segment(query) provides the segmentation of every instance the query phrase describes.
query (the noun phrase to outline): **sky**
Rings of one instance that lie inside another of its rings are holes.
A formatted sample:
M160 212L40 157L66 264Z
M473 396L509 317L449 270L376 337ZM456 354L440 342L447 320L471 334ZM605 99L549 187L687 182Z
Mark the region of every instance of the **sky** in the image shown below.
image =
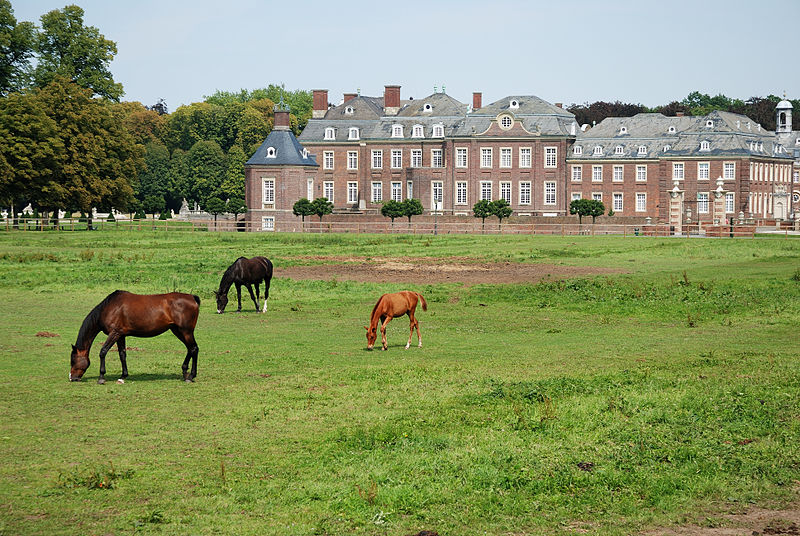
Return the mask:
M426 97L444 86L448 95L471 105L473 92L482 92L484 106L508 96L535 95L549 102L574 103L617 100L654 106L680 100L693 91L744 99L772 94L800 98L796 29L800 16L799 0L638 0L602 1L474 0L333 1L301 0L276 2L263 0L11 0L15 18L38 24L40 15L73 2L85 10L84 22L117 44L118 52L109 69L125 89L123 100L151 105L163 98L171 112L181 105L199 101L219 90L236 92L283 84L287 90L327 89L330 103L340 103L343 93L360 91L362 95L382 97L384 85L400 85L402 99Z

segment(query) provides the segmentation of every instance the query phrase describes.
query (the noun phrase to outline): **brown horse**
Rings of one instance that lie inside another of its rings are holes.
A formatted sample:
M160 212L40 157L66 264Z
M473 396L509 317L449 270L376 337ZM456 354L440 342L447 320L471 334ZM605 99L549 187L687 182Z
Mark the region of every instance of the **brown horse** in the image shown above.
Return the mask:
M241 285L246 286L255 305L256 311L259 311L259 286L262 280L265 286L264 291L264 301L262 313L267 311L267 302L271 280L273 273L273 266L270 260L265 257L258 256L250 259L244 257L240 257L226 269L221 280L219 288L215 293L218 313L223 313L228 302L227 294L232 284L236 285L238 304L237 312L241 312L242 307L241 300ZM253 283L256 289L255 296L252 287Z
M410 346L414 330L416 328L418 339L418 346L423 347L418 322L415 317L415 311L418 301L421 301L423 311L427 311L427 303L423 296L417 292L407 291L382 295L374 307L372 313L369 327L364 326L367 331L367 349L372 350L377 338L377 328L380 321L383 350L387 350L386 326L393 318L407 314L410 319L410 332L408 341L405 347L407 350Z
M117 290L108 296L87 315L79 331L76 343L72 347L70 381L80 381L90 364L89 351L94 340L100 331L108 335L100 351L100 369L99 384L105 383L105 355L116 342L122 367L122 380L128 376L126 360L126 336L149 337L160 335L169 329L187 347L187 354L182 366L183 377L186 382L193 382L197 372L198 347L194 337L194 331L198 318L200 300L199 296L174 292L169 294L139 295L124 291ZM188 372L188 363L191 357L192 363L191 373Z

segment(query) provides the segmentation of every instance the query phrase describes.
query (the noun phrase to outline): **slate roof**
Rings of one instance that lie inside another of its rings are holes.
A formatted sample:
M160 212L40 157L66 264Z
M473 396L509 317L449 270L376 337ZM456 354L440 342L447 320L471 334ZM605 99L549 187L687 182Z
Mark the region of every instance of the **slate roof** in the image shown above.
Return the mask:
M552 115L568 117L574 120L574 115L566 110L565 110L545 101L539 97L527 95L509 96L481 108L473 111L473 115L486 115L494 117L503 112L510 112L516 116L529 115ZM511 108L512 101L517 101L517 108Z
M444 93L435 93L427 97L417 100L403 101L403 105L397 117L464 116L468 110L468 106ZM429 110L426 110L426 105L429 105Z
M304 156L304 149L290 130L285 130L273 129L262 144L245 164L247 166L277 166L286 165L309 166L318 166L314 155L306 152L306 156ZM267 157L267 152L270 147L275 149L275 157Z

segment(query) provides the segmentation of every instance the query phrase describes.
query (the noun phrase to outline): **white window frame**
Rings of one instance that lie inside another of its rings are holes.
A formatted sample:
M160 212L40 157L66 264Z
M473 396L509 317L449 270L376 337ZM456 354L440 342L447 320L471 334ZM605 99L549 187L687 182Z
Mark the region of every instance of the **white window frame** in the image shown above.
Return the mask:
M499 199L504 199L510 204L512 204L512 183L509 181L501 181L499 184Z
M710 162L698 162L698 166L697 177L698 180L710 180Z
M410 167L414 168L418 168L422 167L423 159L423 153L421 149L410 149Z
M582 155L582 146L578 146L576 145L574 146L573 147L573 154L576 155Z
M531 181L519 181L519 205L531 205L532 185Z
M723 162L723 179L735 179L736 167L735 162Z
M612 169L612 182L624 182L624 165L614 165Z
M409 180L406 184L406 196L409 200L413 198L413 181Z
M492 201L492 181L480 181L480 200Z
M684 180L685 174L685 164L682 162L673 162L673 167L672 180Z
M275 178L262 178L262 201L264 205L275 205Z
M544 165L545 168L557 168L557 147L545 147L544 152L545 156Z
M504 115L500 117L500 119L499 124L502 129L506 130L510 129L513 125L513 120L510 116L506 115Z
M348 140L359 140L360 138L360 133L358 128L356 127L350 127L348 130Z
M581 192L572 192L571 195L571 201L578 200L582 199L582 195Z
M436 138L440 138L444 137L444 126L441 124L436 124L438 125L433 125L432 132L432 137Z
M431 149L431 167L436 168L440 168L444 167L443 149Z
M371 203L379 203L383 201L382 192L382 182L377 181L373 181L371 184Z
M646 182L647 180L647 166L645 165L637 165L636 168L636 181L639 182Z
M403 126L401 125L392 125L392 130L391 137L394 138L402 138L404 137L403 132Z
M383 150L371 150L371 165L372 169L382 169L383 165L383 158L382 160Z
M571 165L571 182L582 182L582 171L583 165Z
M623 146L619 145L618 144L615 148L615 150L614 154L617 155L622 155L624 154L624 150Z
M391 169L402 169L402 149L391 149Z
M700 144L700 151L710 151L710 142L705 140L702 140Z
M398 202L402 202L402 182L398 181L392 181L390 185L390 199Z
M334 151L323 151L323 170L334 170Z
M532 147L519 147L519 168L532 168Z
M592 199L595 200L602 202L603 198L603 196L602 192L592 192Z
M468 205L468 181L458 181L455 184L456 188L455 205Z
M602 156L603 154L603 147L598 145L594 147L593 151L593 155L596 156Z
M349 204L358 203L358 181L347 181L347 199Z
M456 147L456 168L468 168L468 148L464 147Z
M725 213L735 213L735 192L725 192Z
M421 125L414 125L412 128L412 138L424 138L424 127Z
M308 180L307 178L307 199L311 200L314 196L314 180L313 178L309 178Z
M624 198L623 193L619 192L613 192L612 195L612 209L616 212L622 212L624 207Z
M508 147L504 147L500 149L500 153L499 168L512 168L512 148Z
M443 181L436 180L431 182L431 206L432 210L438 209L438 211L441 211L443 207Z
M698 214L709 214L709 192L697 192L697 210Z
M492 159L493 161L492 154L492 148L481 147L480 152L481 150L481 156L480 167L486 169L492 169Z
M545 181L543 185L543 193L544 197L543 202L544 205L556 205L557 200L556 193L556 181Z
M643 192L636 192L635 196L636 196L635 212L647 212L647 194Z
M593 165L592 168L592 182L603 182L603 166L601 165Z
M347 151L347 170L358 170L358 151Z
M275 216L262 216L262 224L261 231L272 232L275 230Z
M644 145L640 145L638 148L638 153L636 153L640 156L646 156L647 154L647 147Z
M323 181L323 197L327 198L328 201L332 203L334 202L334 181Z
M326 127L325 130L324 139L327 140L334 140L335 138L335 133L336 129L332 127Z

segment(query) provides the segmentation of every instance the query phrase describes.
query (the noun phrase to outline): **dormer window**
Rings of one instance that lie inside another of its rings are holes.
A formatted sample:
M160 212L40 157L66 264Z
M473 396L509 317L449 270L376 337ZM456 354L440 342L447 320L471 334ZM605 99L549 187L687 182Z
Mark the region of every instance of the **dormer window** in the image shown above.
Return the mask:
M615 147L615 155L622 155L623 153L623 146L619 145Z
M391 137L396 138L402 138L403 136L403 126L401 125L393 125L392 128L392 132Z
M350 127L349 130L348 139L351 140L356 140L360 139L359 133L359 129L356 127Z
M750 151L753 152L756 150L755 143L756 142L751 141L749 145L750 147Z
M622 135L627 134L627 127L625 126L621 126L620 129L619 134Z
M439 124L440 125L434 125L433 128L432 137L444 137L444 129L443 125Z
M269 147L267 148L266 157L269 158L275 158L276 156L276 151L274 147Z
M763 152L763 142L759 142L758 146L758 150Z
M577 145L573 147L573 154L576 155L582 155L582 146L577 146Z
M593 151L593 155L597 156L601 156L603 154L603 150L601 146L597 145L599 146L595 146Z
M352 115L354 112L354 108L351 106L347 106L345 109L345 114L350 115Z
M644 145L640 145L638 148L638 155L646 155L647 153L647 147Z
M506 130L512 127L513 123L513 119L509 116L507 115L503 115L500 119L500 127L505 130Z
M713 128L714 124L713 120L707 120L706 123L706 127L709 128Z
M423 112L427 113L431 113L432 111L432 105L429 103L425 103L425 104L423 107Z
M327 140L334 140L335 138L335 128L329 127L325 129L324 139Z
M665 145L663 148L663 152L666 152L670 151L671 147L670 145Z
M509 107L512 109L517 109L519 108L519 104L518 100L514 99L511 99L509 103Z
M703 151L710 151L710 142L705 140L700 142L700 150Z
M420 138L424 137L424 130L422 125L414 125L412 129L412 137L415 138Z
M668 133L673 134L676 132L676 128L674 126L670 126L668 129Z
M308 150L304 148L302 154L303 159L307 159L308 157Z
M799 136L796 140L795 144L796 146L800 146L800 138Z

